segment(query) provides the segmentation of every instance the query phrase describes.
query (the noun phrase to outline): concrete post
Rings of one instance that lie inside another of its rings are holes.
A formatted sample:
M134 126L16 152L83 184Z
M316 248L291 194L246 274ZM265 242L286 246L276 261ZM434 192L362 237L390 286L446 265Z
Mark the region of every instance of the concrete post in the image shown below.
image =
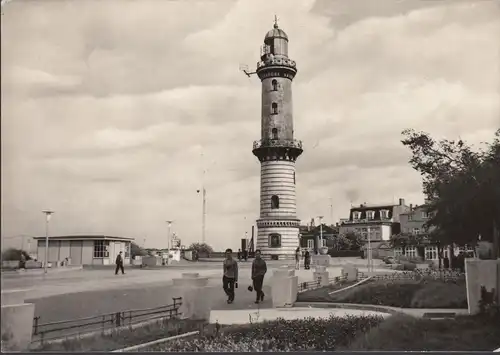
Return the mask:
M293 307L293 304L296 302L298 293L298 276L295 276L295 269L279 269L274 271L272 278L271 277L273 307L277 308L280 307Z
M329 273L330 272L326 271L326 266L316 266L315 270L313 273L313 280L318 281L320 286L328 286L329 284Z
M35 309L35 305L30 303L24 303L25 297L27 290L6 290L1 292L1 327L2 351L27 351L31 343L32 337L33 321Z
M218 291L218 288L208 286L208 277L200 277L198 273L183 273L181 278L173 279L173 284L176 294L180 297L182 297L182 305L179 310L182 314L182 317L186 319L205 320L209 320L211 310L215 296L215 291Z
M356 281L357 279L358 273L358 269L351 264L347 264L342 268L342 272L341 275L346 278L347 281Z
M466 259L465 264L466 282L468 306L468 310L471 315L479 313L479 303L481 299L481 287L485 287L486 291L490 292L494 291L498 296L500 284L500 260L474 260Z

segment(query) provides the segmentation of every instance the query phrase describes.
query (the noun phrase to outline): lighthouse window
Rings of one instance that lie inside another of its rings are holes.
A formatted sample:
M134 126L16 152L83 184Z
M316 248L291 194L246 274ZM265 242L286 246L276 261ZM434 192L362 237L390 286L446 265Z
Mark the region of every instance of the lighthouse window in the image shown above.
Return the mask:
M274 102L273 101L271 108L272 108L271 111L272 114L278 114L278 104Z
M273 91L277 91L278 89L278 85L277 80L273 79L272 82Z
M272 131L272 138L273 140L277 140L278 138L278 132L277 128L273 128Z
M273 234L269 234L269 247L273 248L277 248L281 247L281 235L277 233L271 233Z
M273 195L271 198L271 209L279 209L279 197L277 195Z
M296 176L294 171L293 173L293 178L294 186L296 183Z

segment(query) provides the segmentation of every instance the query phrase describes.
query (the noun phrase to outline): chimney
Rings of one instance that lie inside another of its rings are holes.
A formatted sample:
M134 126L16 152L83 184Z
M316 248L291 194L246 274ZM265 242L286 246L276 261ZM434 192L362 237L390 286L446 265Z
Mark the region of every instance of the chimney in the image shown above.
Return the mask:
M402 198L399 199L399 204L400 206L404 206L405 204L405 200Z
M413 211L413 204L410 204L410 211Z

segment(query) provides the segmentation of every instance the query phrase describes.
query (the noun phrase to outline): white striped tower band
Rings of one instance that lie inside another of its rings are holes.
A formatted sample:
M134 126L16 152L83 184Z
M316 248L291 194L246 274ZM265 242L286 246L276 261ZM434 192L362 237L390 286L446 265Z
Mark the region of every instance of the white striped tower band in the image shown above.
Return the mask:
M297 72L296 63L288 57L288 38L285 32L275 23L273 29L266 34L256 72L262 82L262 104L261 139L253 143L253 154L261 161L260 217L257 221L257 228L256 249L260 249L265 258L292 259L296 249L299 245L299 220L296 214L296 185L295 162L302 152L302 143L294 139L292 95L292 82Z

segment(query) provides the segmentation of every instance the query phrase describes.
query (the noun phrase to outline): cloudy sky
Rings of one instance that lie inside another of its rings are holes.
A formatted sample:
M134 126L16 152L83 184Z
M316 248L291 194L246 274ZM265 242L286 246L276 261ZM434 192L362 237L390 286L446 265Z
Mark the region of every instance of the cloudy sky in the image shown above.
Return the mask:
M207 195L207 241L216 248L235 247L259 214L259 163L251 153L252 141L260 138L260 83L257 77L248 78L239 71L240 63L254 68L265 33L272 27L275 13L290 39L290 54L300 69L293 86L295 135L304 142L305 150L297 163L297 193L299 218L305 221L316 215L325 215L326 223L347 216L351 202L392 202L401 197L414 204L422 201L420 176L408 166L408 152L400 143L402 129L411 128L427 131L437 137L462 138L476 144L492 139L494 130L500 126L500 7L498 1L334 0L239 0L168 1L146 0L56 0L33 1L13 0L2 7L2 120L1 125L2 235L4 244L21 241L17 236L44 235L43 208L57 211L51 222L51 235L90 233L129 236L148 247L166 247L167 219L174 220L173 230L188 244L200 239L202 202L199 194L204 166Z

